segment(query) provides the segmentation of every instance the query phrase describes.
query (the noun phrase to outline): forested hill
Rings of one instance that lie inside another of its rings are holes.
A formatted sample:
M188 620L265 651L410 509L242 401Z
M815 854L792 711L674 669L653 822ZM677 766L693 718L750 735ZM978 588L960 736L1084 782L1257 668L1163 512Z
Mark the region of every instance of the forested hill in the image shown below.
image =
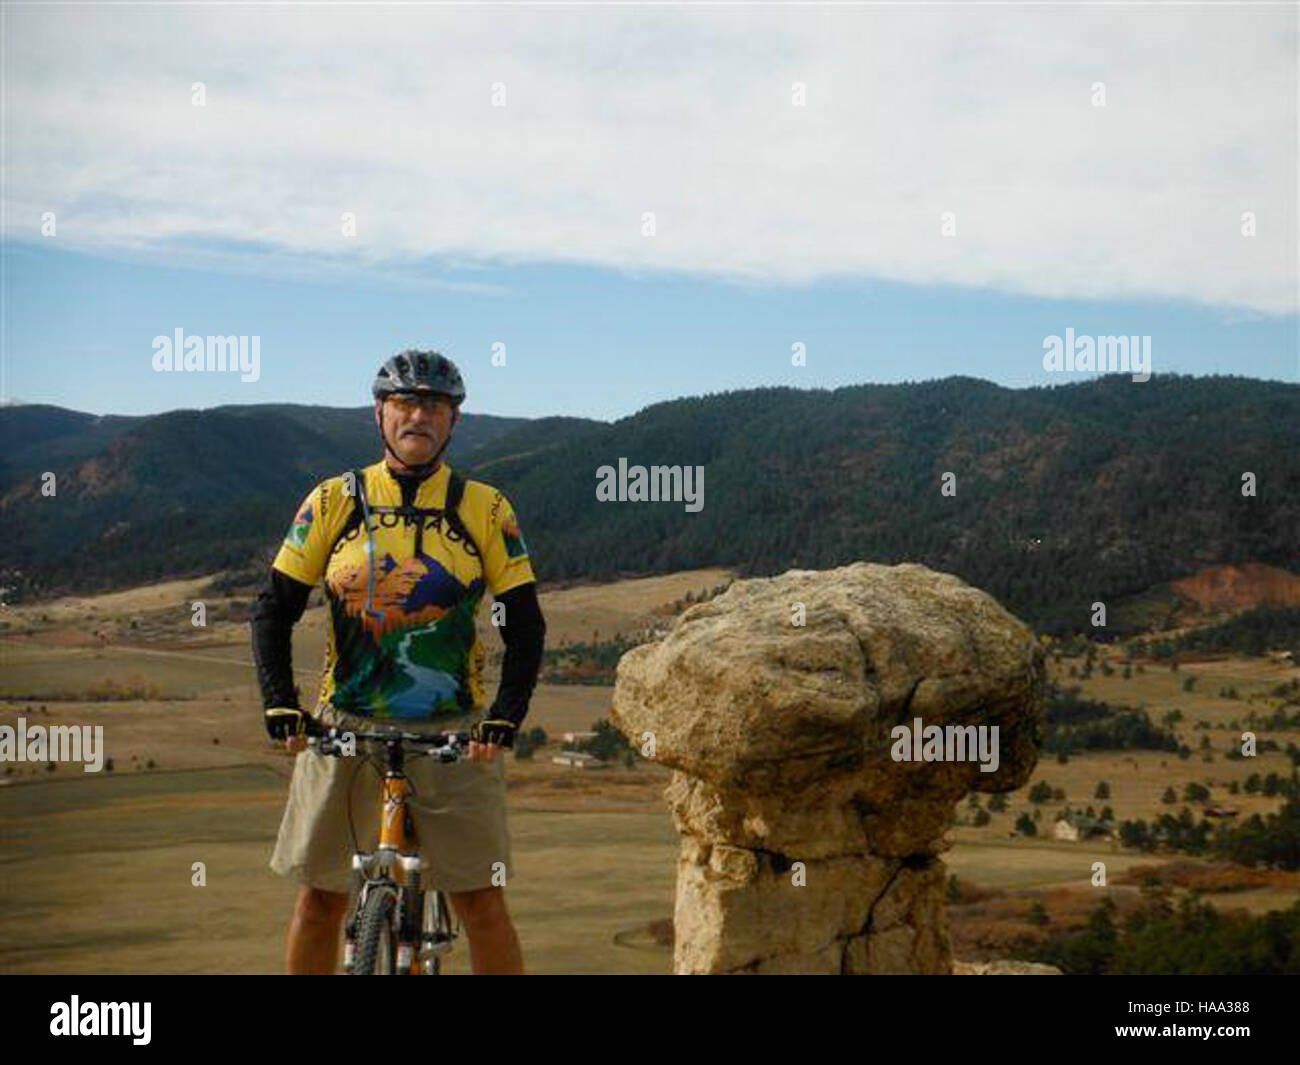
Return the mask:
M988 590L1026 619L1052 629L1085 627L1091 602L1114 600L1215 563L1260 562L1300 570L1300 386L1248 379L1156 377L1142 384L1118 377L1051 388L1010 390L971 378L810 391L770 388L693 397L659 404L611 424L566 418L466 420L458 429L450 459L460 470L502 488L513 500L540 579L592 578L728 564L750 576L857 561L922 561ZM28 448L10 468L0 507L7 529L0 566L24 568L30 590L87 590L233 566L270 556L303 492L316 480L374 456L376 449L365 411L324 412L319 408L226 408L208 412L177 412L98 430L110 438L60 444L66 463L40 466ZM704 509L688 513L683 502L600 502L597 468L634 464L704 467ZM35 469L60 470L58 503L39 497ZM0 410L0 441L10 439L9 421L34 408ZM1246 473L1254 475L1255 495L1242 495Z
M207 410L181 410L145 417L97 417L52 406L0 407L0 516L7 531L0 543L0 569L12 600L61 592L87 592L240 566L260 557L279 540L306 492L323 477L377 461L382 452L371 408L331 408L291 405L224 406ZM522 419L466 414L457 428L447 454L453 463L526 422ZM55 473L53 497L42 494L42 474Z
M1300 386L1238 378L1155 377L1143 384L1115 377L1050 389L1010 390L968 377L905 385L866 385L821 392L774 388L683 399L651 407L614 424L555 433L553 442L515 449L510 435L488 450L473 473L504 488L514 501L537 567L546 578L593 577L724 564L751 575L834 566L861 559L884 562L916 561L951 572L993 593L1019 615L1051 629L1087 627L1091 602L1110 602L1210 564L1253 561L1300 569ZM705 508L689 514L680 503L596 502L597 469L623 457L631 464L703 465ZM1242 495L1244 473L1255 474L1255 496ZM955 495L942 495L943 476L955 474Z

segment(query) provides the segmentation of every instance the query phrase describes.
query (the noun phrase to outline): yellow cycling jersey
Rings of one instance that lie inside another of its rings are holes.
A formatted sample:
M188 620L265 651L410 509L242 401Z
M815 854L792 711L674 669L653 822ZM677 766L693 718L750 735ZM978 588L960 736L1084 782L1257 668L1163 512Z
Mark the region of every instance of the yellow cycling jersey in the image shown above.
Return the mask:
M318 705L379 719L430 720L479 712L486 703L482 682L483 649L476 635L475 617L485 590L496 596L535 579L525 543L510 503L498 489L467 480L458 512L483 558L447 522L442 513L452 470L444 463L420 484L410 509L402 509L401 487L384 460L363 469L372 534L348 517L359 503L344 474L322 481L304 500L272 565L293 579L312 586L323 578L329 615L323 680Z

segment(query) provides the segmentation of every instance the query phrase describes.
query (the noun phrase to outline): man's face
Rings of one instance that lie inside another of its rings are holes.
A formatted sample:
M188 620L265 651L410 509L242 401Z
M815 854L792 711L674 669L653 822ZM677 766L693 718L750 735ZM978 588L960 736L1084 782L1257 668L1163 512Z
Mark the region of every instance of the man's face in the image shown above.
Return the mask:
M442 446L459 418L459 411L446 396L436 395L408 396L389 396L376 402L375 413L377 424L381 424L385 437L401 460L408 465L417 466L429 462Z

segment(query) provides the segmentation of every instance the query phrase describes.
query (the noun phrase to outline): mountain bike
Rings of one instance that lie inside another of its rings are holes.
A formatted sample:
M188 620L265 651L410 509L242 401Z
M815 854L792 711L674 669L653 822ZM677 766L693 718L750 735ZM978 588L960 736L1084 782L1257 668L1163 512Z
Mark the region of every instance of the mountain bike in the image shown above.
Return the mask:
M357 879L347 925L344 969L348 975L439 975L443 956L450 951L459 933L459 921L454 928L448 900L440 889L426 890L421 883L421 856L415 821L407 800L414 791L402 768L407 754L433 757L444 763L457 762L466 752L469 732L425 734L391 731L349 730L331 727L307 738L308 747L324 755L340 757L357 753L357 743L383 743L385 767L381 780L381 803L378 847L371 853L361 852L349 810L355 852L351 863Z

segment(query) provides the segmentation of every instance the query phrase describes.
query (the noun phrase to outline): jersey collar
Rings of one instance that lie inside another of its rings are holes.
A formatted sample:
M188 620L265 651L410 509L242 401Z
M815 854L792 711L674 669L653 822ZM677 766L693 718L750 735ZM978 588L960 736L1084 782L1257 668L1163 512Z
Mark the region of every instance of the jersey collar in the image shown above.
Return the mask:
M444 505L451 471L445 459L436 471L421 482L414 501L417 507L440 508ZM401 501L401 486L393 471L385 459L380 459L379 464L379 478L383 494L383 503L387 505L399 505Z

